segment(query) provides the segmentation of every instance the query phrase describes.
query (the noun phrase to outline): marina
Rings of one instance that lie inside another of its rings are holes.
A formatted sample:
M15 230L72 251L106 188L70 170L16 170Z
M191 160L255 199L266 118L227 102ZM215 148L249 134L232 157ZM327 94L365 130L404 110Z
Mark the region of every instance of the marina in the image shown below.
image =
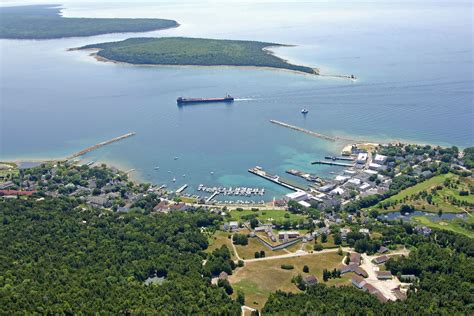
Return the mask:
M208 187L202 184L200 184L197 189L197 191L199 191L211 193L215 193L222 194L225 196L262 196L266 193L264 188L241 187Z

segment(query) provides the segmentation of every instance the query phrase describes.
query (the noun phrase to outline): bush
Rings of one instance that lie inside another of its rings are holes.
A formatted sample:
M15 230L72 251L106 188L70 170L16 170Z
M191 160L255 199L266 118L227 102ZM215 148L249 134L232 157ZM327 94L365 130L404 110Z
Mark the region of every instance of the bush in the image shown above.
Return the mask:
M281 267L281 269L289 270L294 269L294 266L290 264L282 264Z
M314 250L317 251L319 251L323 250L323 246L321 244L317 243L314 245Z

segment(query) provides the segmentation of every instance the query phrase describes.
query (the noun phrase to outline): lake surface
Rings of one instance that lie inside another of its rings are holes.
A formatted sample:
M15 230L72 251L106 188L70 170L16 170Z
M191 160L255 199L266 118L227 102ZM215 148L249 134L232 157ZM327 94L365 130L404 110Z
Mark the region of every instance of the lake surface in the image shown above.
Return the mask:
M265 200L280 196L288 191L246 172L248 168L258 165L273 173L282 174L291 167L327 176L342 169L310 165L310 161L340 152L343 144L329 142L270 124L272 118L322 133L375 141L402 140L465 147L474 145L472 3L467 1L383 1L366 2L257 3L237 2L222 4L212 2L76 3L68 1L62 14L69 17L155 17L176 19L181 25L178 29L136 34L117 34L80 38L36 41L0 40L0 125L0 159L62 157L104 140L134 131L136 136L102 148L87 155L84 161L101 160L136 169L136 176L144 180L176 188L186 183L190 185L190 192L201 183L210 186L250 186L266 188ZM277 54L294 62L321 68L324 74L354 74L359 78L356 82L277 71L229 68L165 67L140 67L97 62L85 52L69 52L67 48L140 36L183 36L257 40L298 45L275 50ZM178 96L206 97L224 96L227 92L239 99L232 104L197 105L178 108L175 101ZM300 111L304 106L311 112L303 117Z

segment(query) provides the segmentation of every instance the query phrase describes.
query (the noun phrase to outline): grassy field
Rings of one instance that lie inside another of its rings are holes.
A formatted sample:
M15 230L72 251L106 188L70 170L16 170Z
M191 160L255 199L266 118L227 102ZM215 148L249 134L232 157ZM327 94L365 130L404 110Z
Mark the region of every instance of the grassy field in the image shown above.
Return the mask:
M376 209L381 212L388 212L399 211L401 204L408 204L413 206L418 210L428 212L437 212L440 210L447 213L463 213L464 209L451 203L451 202L445 198L454 198L460 201L464 201L470 203L474 203L474 195L460 196L459 192L461 189L469 191L469 186L474 184L473 180L469 178L463 178L453 174L449 173L442 175L438 175L404 190L397 194L381 202L371 209ZM438 190L436 195L433 195L433 200L430 205L424 198L413 198L413 196L425 191L431 194L431 190L439 186L444 187L440 190ZM447 179L454 183L458 181L460 182L455 189L443 185ZM395 203L395 204L386 208L382 207L388 203Z
M466 236L474 239L474 231L470 230L465 227L461 226L462 221L467 222L468 225L474 225L474 218L470 216L467 220L458 219L446 220L441 221L437 222L431 220L425 216L418 216L411 218L415 221L421 224L429 227L434 228L452 231Z
M60 14L60 9L53 5L31 5L27 6L5 7L0 8L0 13L2 20L0 24L0 38L21 39L48 39L81 36L89 36L110 33L135 32L143 32L179 26L177 22L172 20L156 19L103 18L63 18Z
M232 259L235 260L236 258L235 254L233 250L231 239L228 238L229 234L228 232L220 231L216 231L213 236L208 239L209 245L209 246L205 251L206 253L210 253L214 250L221 247L222 245L226 245L227 246L231 253Z
M291 281L292 277L299 273L303 276L308 275L315 275L320 283L322 281L322 272L324 268L331 270L339 265L343 258L335 253L326 253L290 258L259 261L248 263L242 268L237 269L235 273L229 278L234 290L241 290L245 293L246 299L246 305L256 308L261 309L264 305L270 293L280 289L286 291L295 292L299 291ZM327 285L336 285L349 284L350 277L347 276L340 279L327 281ZM292 264L295 268L292 270L285 270L281 269L281 264ZM308 265L309 269L309 273L303 273L302 269L304 265Z
M284 221L288 219L291 221L302 219L306 219L306 216L298 214L294 214L290 212L283 210L268 210L260 211L244 210L240 211L236 210L232 210L230 213L231 219L237 221L241 221L243 216L250 215L256 215L259 220L263 222L270 222L273 220L280 221ZM288 214L289 218L284 218L285 214Z
M285 69L312 74L317 74L313 68L291 64L265 50L266 47L283 45L272 43L251 41L221 40L197 38L167 37L165 38L133 38L122 41L88 45L80 48L83 49L101 49L96 55L110 60L135 64L162 65L185 65L208 66L246 66L265 67Z
M244 246L240 245L235 246L237 251L239 255L242 259L251 259L255 258L255 252L263 250L265 253L266 257L280 255L288 253L287 251L283 250L272 251L266 247L261 244L256 238L249 238L248 241L248 245Z

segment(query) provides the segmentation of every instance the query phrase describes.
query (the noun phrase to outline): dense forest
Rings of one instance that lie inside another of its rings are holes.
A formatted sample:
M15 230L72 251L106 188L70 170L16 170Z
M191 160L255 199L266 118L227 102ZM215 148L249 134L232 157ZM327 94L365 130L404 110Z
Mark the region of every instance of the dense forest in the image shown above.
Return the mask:
M158 19L147 19L141 18L137 19L127 18L63 18L60 14L60 10L57 6L45 5L32 5L30 6L0 7L0 15L1 19L0 28L0 38L21 39L48 39L81 36L90 36L109 33L134 32L143 32L179 26L177 22L172 20Z
M286 69L313 74L317 74L313 68L290 64L283 60L264 50L264 48L271 46L282 46L278 44L252 41L222 40L195 38L185 38L133 38L122 41L88 45L81 48L86 49L95 48L100 49L98 55L107 59L122 62L137 64L176 65L189 65L212 66L222 65L233 66L249 66L266 67Z
M180 315L199 314L213 315L217 314L240 315L240 305L229 298L224 289L210 284L210 266L202 266L206 255L201 251L208 247L207 239L200 232L201 227L214 226L219 218L206 212L199 211L166 215L145 215L137 212L117 213L96 209L85 209L72 199L62 198L39 200L34 198L26 200L16 199L1 201L0 206L0 294L0 315L9 315L17 313L60 314L140 314ZM145 279L158 278L164 281L160 284L145 285Z
M418 279L409 291L407 300L403 301L390 302L383 304L379 303L375 297L369 294L353 288L344 287L340 288L329 288L324 285L309 288L306 292L295 294L278 292L271 295L262 312L266 314L283 315L435 315L474 315L474 295L472 291L474 264L474 243L471 238L444 231L437 231L434 235L427 240L419 239L409 257L403 257L389 260L385 266L395 275L408 274L414 274Z

